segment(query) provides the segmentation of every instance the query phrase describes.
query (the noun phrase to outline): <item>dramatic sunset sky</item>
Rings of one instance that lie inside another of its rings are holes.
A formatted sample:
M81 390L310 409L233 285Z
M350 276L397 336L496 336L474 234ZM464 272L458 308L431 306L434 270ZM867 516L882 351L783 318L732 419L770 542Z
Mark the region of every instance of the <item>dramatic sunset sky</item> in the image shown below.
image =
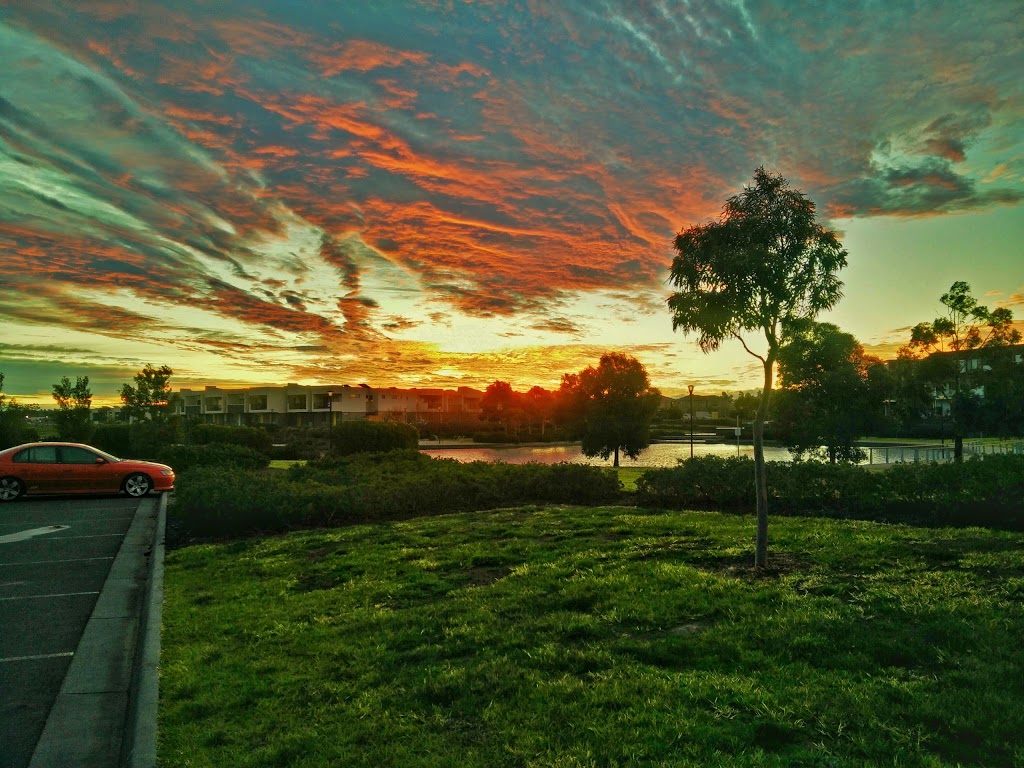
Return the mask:
M708 356L671 328L666 280L675 232L716 215L762 163L808 194L849 251L844 300L825 316L882 353L907 339L909 325L936 317L939 297L954 280L967 280L980 300L1024 314L1024 8L1019 0L959 2L540 0L517 2L290 0L0 0L0 365L7 394L46 404L59 376L89 375L99 403L146 363L171 365L174 385L283 383L478 386L503 378L517 387L550 386L612 349L638 356L665 392L751 389L759 383L757 363L736 343Z

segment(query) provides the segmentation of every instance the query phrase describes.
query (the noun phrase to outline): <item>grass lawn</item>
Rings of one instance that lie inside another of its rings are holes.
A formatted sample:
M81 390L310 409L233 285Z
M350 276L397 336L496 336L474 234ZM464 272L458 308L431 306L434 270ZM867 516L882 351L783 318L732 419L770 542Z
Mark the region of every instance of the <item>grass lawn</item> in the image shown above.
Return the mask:
M269 467L273 469L278 469L287 470L293 465L297 464L303 466L307 464L307 460L303 459L297 460L271 460L269 463Z
M815 519L776 518L771 526L774 569L761 578L751 572L753 520L710 513L651 513L630 508L530 507L181 548L167 554L158 749L163 766L460 766L1011 766L1024 764L1024 535L973 529L931 529Z

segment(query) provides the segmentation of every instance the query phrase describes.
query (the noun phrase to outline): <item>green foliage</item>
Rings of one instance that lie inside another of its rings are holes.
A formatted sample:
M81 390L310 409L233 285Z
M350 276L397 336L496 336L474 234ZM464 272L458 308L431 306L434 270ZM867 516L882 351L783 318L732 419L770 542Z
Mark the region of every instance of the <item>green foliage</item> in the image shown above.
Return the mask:
M768 492L771 502L780 514L803 514L874 519L932 525L986 525L1024 531L1024 509L1019 502L1024 496L1024 455L976 456L962 463L945 464L929 463L896 464L881 471L871 471L863 466L812 462L772 463ZM753 464L748 458L708 456L687 460L675 468L650 469L637 480L637 501L641 506L677 509L717 509L747 511L754 505Z
M0 450L29 442L39 440L39 433L28 421L29 417L38 413L38 407L33 405L24 405L9 397L3 393L4 374L0 371Z
M835 274L846 265L846 254L835 233L817 224L814 204L799 191L790 188L785 178L759 167L754 173L754 184L727 200L720 220L682 230L674 240L676 255L670 268L670 281L677 290L668 300L674 328L698 335L697 343L705 353L718 349L723 341L733 338L762 363L764 384L753 426L758 518L756 562L763 566L767 560L767 499L763 452L764 425L770 403L774 371L784 329L834 306L840 300L842 283ZM750 350L743 337L745 333L763 334L768 348L763 355Z
M265 454L269 455L273 439L267 431L259 427L227 426L208 424L195 424L190 427L187 432L189 442L200 445L224 443L245 446Z
M919 365L921 378L934 390L941 392L948 401L951 417L956 461L963 460L963 438L967 430L978 427L985 421L984 404L971 391L976 387L989 383L996 384L996 409L1003 402L999 395L999 377L986 376L985 368L990 358L1002 361L1005 356L998 353L1021 341L1021 334L1013 325L1013 312L1007 308L988 309L971 296L967 282L956 281L940 300L947 312L930 323L920 323L912 328L910 342L899 351L901 359L912 360L928 355ZM984 364L975 366L968 364L972 359Z
M650 444L650 424L659 406L661 397L659 390L652 388L645 368L637 359L618 353L609 353L601 356L597 369L591 366L573 375L564 375L559 395L567 404L567 409L575 414L583 454L589 456L599 456L604 460L614 453L614 466L619 466L619 451L634 459Z
M138 421L130 425L130 448L128 454L122 458L157 459L167 447L179 445L183 440L183 435L180 420L176 417L167 419L158 418L153 420Z
M226 470L232 469L252 471L267 468L270 459L264 454L252 448L229 443L212 443L207 445L169 445L163 446L149 453L148 459L171 465L177 474L200 468L213 470L215 476L223 476Z
M881 407L880 392L870 386L870 368L881 364L880 360L866 355L862 345L850 334L843 332L833 324L804 320L789 326L779 356L780 389L772 406L774 432L798 459L806 455L827 458L831 461L859 461L864 453L853 445L863 434L871 434Z
M76 377L76 381L73 385L66 376L52 387L52 395L59 408L50 417L57 430L57 437L61 440L86 443L90 442L94 429L90 415L92 395L89 385L89 377Z
M385 452L402 449L415 449L418 445L419 436L416 428L408 424L397 422L350 421L341 423L332 429L332 451L338 455L347 455L359 453Z
M167 366L155 367L147 363L142 370L134 376L135 386L126 383L122 386L120 394L123 405L123 412L126 417L137 420L148 419L160 422L170 417L170 410L169 406L172 395L169 383L173 370Z
M119 457L126 458L132 457L133 442L132 437L132 425L125 423L102 423L95 426L94 433L91 440L91 444L100 449Z
M195 471L178 478L174 514L181 528L192 536L235 536L257 531L277 531L300 526L323 526L389 520L491 508L529 502L604 502L617 498L621 488L616 475L607 469L575 464L534 464L518 465L433 459L411 450L380 454L356 454L345 457L332 456L290 468L287 473Z

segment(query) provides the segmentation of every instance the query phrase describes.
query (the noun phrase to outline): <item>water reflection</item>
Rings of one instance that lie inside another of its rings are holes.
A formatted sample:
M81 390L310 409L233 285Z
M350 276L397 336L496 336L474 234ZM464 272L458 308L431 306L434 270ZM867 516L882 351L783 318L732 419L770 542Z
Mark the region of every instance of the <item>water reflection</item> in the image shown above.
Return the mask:
M581 453L579 445L557 445L538 447L509 446L505 447L477 447L429 449L421 448L422 452L436 458L451 458L463 462L480 461L519 464L533 462L548 464L568 462L612 467L612 459L588 458ZM679 459L690 458L690 446L688 442L655 444L644 450L636 461L620 456L620 465L624 467L675 467ZM737 455L753 458L753 447L749 445L719 444L694 443L694 456L717 455L726 457ZM789 461L791 457L788 451L781 447L765 446L765 458L769 461Z

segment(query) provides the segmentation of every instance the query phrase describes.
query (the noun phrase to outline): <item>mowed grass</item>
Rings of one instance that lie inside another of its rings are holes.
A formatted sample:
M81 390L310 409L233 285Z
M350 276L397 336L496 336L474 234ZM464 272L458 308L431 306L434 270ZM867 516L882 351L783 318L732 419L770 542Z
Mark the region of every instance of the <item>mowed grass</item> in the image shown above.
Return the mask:
M771 527L774 567L761 576L751 570L752 519L711 513L650 513L630 508L529 507L182 548L167 555L158 752L163 766L889 766L1024 765L1024 535L976 529L927 529L859 522L775 518Z

